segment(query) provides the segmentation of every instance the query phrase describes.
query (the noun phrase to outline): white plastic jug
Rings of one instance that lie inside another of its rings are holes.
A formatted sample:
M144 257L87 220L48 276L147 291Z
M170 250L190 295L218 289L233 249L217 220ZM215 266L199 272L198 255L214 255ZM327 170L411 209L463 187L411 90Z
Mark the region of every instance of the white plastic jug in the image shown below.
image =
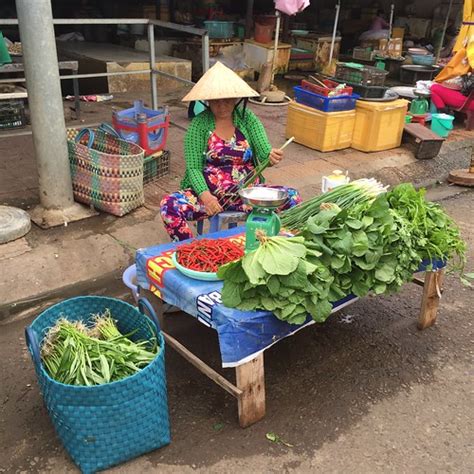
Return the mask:
M322 181L322 192L324 193L330 191L336 187L350 182L350 179L346 171L346 175L340 170L334 170L332 174L328 176L323 176Z

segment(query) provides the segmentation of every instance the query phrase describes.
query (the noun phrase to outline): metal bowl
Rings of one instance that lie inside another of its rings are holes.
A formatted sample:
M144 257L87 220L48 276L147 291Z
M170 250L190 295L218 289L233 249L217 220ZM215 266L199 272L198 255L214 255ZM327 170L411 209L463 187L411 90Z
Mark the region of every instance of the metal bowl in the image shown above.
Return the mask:
M240 190L239 193L245 204L265 208L277 208L284 204L288 197L288 192L278 189L263 187L251 187Z
M388 102L393 101L399 98L399 94L391 89L387 89L389 90L386 90L384 96L380 98L368 98L360 97L358 100L366 101L371 102Z

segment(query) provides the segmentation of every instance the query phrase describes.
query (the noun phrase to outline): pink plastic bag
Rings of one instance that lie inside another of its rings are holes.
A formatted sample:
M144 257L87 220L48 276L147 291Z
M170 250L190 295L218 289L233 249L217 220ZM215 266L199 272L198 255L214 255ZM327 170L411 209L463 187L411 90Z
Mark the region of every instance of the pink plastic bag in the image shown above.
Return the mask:
M310 4L310 0L275 0L275 8L281 12L290 15L294 15L304 10Z

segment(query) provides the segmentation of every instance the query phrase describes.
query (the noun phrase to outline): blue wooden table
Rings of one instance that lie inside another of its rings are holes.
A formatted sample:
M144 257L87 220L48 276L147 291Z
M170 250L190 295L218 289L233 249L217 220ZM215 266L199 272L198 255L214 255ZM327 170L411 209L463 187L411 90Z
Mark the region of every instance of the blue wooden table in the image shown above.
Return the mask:
M290 336L315 322L309 317L303 325L291 325L276 318L272 313L264 311L245 312L225 307L221 301L222 282L217 281L209 282L192 279L176 270L170 258L180 243L168 243L138 250L136 256L137 282L142 293L146 290L158 298L153 298L161 323L165 323L162 308L164 302L177 307L203 324L215 330L218 338L223 368L236 368L236 385L231 383L201 360L165 331L165 337L168 343L190 362L238 400L239 417L241 426L247 426L261 419L265 413L264 351L282 339ZM420 330L434 323L439 302L444 269L435 267L433 271L427 272L424 280L415 278L414 282L424 287L421 313L419 320ZM203 236L207 238L227 238L244 243L245 233L243 226ZM333 304L333 313L355 302L357 298L351 295Z

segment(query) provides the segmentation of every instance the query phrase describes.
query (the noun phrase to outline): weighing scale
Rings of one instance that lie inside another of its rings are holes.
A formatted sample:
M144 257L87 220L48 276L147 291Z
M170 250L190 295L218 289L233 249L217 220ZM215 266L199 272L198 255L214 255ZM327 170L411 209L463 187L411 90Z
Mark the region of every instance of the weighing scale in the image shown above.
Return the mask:
M431 94L427 91L423 91L415 89L414 88L413 93L415 97L411 102L410 108L409 112L413 115L423 115L428 113L429 107L429 103L427 99Z
M281 227L280 219L274 211L284 204L288 197L288 193L282 190L264 187L252 187L239 190L239 193L244 203L253 207L253 209L246 222L246 251L251 251L257 249L259 245L259 241L256 235L259 230L264 232L269 237L278 235Z

